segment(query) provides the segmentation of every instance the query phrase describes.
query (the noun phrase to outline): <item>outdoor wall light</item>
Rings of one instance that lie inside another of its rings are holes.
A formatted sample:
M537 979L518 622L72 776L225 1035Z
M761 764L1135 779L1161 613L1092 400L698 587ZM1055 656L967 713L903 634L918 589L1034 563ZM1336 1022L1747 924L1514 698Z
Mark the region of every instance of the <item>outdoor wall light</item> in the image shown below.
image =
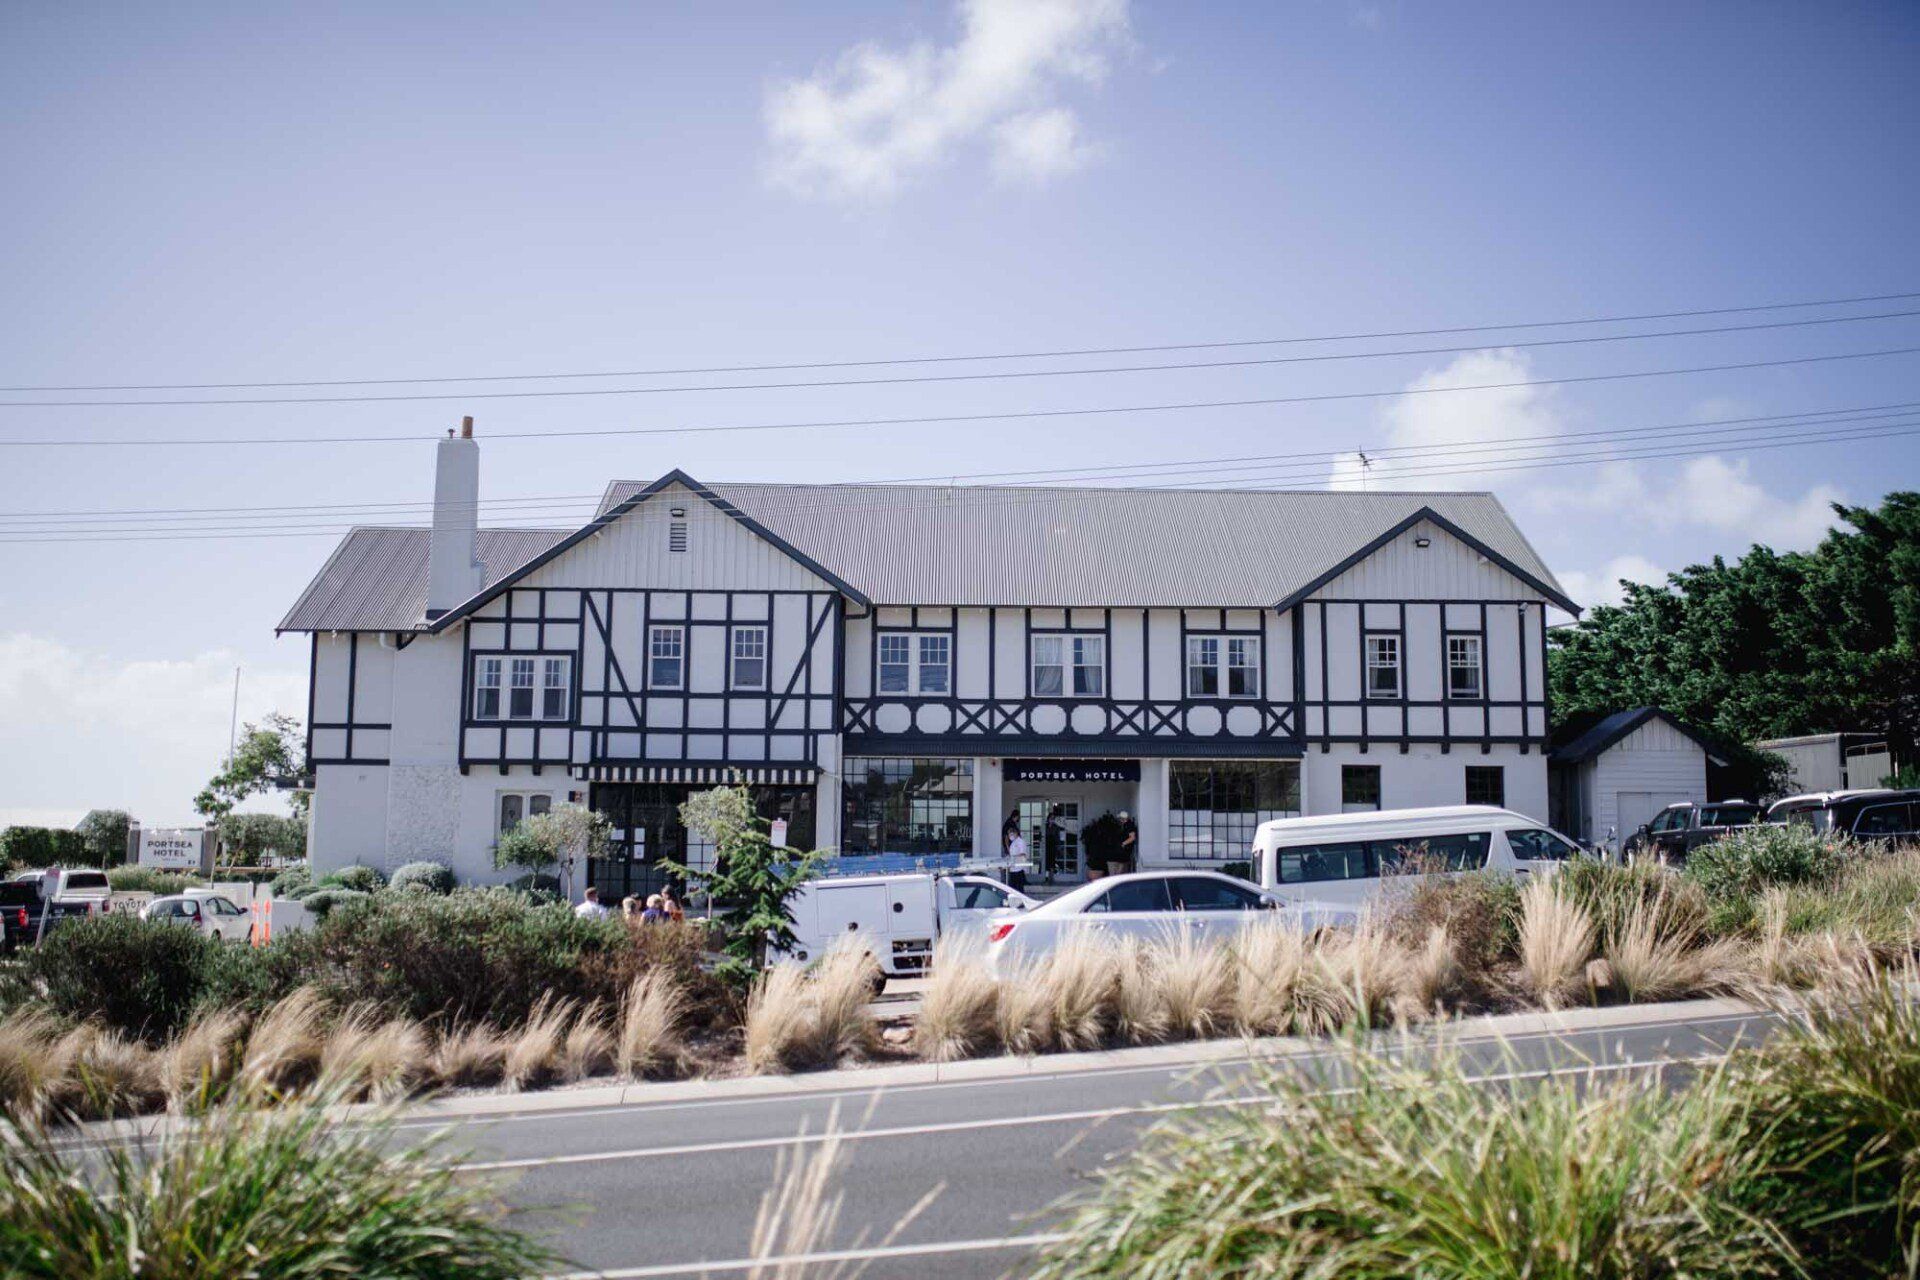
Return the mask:
M1431 545L1431 538L1424 535L1415 537L1414 544L1417 548L1425 549Z

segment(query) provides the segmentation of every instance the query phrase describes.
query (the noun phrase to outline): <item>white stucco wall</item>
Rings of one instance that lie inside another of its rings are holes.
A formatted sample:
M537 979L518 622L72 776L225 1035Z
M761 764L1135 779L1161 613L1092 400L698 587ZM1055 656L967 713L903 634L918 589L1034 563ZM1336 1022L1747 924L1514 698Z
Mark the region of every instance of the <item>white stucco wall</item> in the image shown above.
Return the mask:
M1337 747L1326 753L1311 747L1303 757L1303 815L1340 814L1342 765L1378 765L1381 769L1381 803L1384 810L1465 804L1465 767L1496 766L1503 767L1506 807L1545 823L1549 817L1546 756L1537 749L1522 754L1517 746L1497 746L1484 755L1477 746L1462 745L1445 754L1437 747L1414 747L1404 754L1392 746L1376 747L1363 754L1353 747Z

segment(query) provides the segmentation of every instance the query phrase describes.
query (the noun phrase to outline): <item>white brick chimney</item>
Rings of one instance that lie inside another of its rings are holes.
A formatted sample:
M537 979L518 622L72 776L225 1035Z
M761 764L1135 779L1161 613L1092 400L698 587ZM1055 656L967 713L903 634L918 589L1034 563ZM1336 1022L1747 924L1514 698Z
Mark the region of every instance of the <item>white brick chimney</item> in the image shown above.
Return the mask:
M477 558L479 466L478 447L472 432L473 418L464 417L458 438L451 433L437 444L434 503L430 548L426 617L433 620L476 594L483 584L483 569Z

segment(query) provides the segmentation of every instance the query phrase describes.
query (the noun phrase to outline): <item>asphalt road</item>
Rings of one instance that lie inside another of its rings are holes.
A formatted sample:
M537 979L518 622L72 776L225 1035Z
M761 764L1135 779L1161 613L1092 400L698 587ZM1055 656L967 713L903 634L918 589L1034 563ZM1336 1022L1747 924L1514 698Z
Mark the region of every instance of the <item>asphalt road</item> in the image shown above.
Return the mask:
M1133 1066L1003 1079L597 1108L463 1121L452 1137L476 1168L500 1179L504 1196L516 1206L563 1209L557 1242L583 1271L621 1277L747 1275L754 1213L781 1160L812 1154L829 1128L839 1132L841 1217L821 1251L845 1254L871 1278L994 1277L1016 1271L1050 1227L1048 1209L1102 1163L1129 1150L1143 1130L1189 1104L1229 1105L1250 1086L1246 1064L1226 1064L1195 1073L1193 1066ZM1639 1070L1651 1062L1709 1057L1765 1034L1765 1016L1718 1014L1687 1022L1521 1037L1463 1047L1465 1068L1491 1083L1572 1069ZM1329 1054L1290 1059L1285 1069L1331 1072Z

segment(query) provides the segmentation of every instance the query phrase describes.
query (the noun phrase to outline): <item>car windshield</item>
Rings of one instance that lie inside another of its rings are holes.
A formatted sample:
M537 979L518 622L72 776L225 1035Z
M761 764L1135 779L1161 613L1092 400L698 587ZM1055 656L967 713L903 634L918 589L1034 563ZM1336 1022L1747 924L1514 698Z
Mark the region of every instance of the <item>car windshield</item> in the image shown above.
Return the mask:
M1728 804L1702 806L1700 824L1704 827L1724 827L1750 825L1759 821L1761 816L1759 806Z

